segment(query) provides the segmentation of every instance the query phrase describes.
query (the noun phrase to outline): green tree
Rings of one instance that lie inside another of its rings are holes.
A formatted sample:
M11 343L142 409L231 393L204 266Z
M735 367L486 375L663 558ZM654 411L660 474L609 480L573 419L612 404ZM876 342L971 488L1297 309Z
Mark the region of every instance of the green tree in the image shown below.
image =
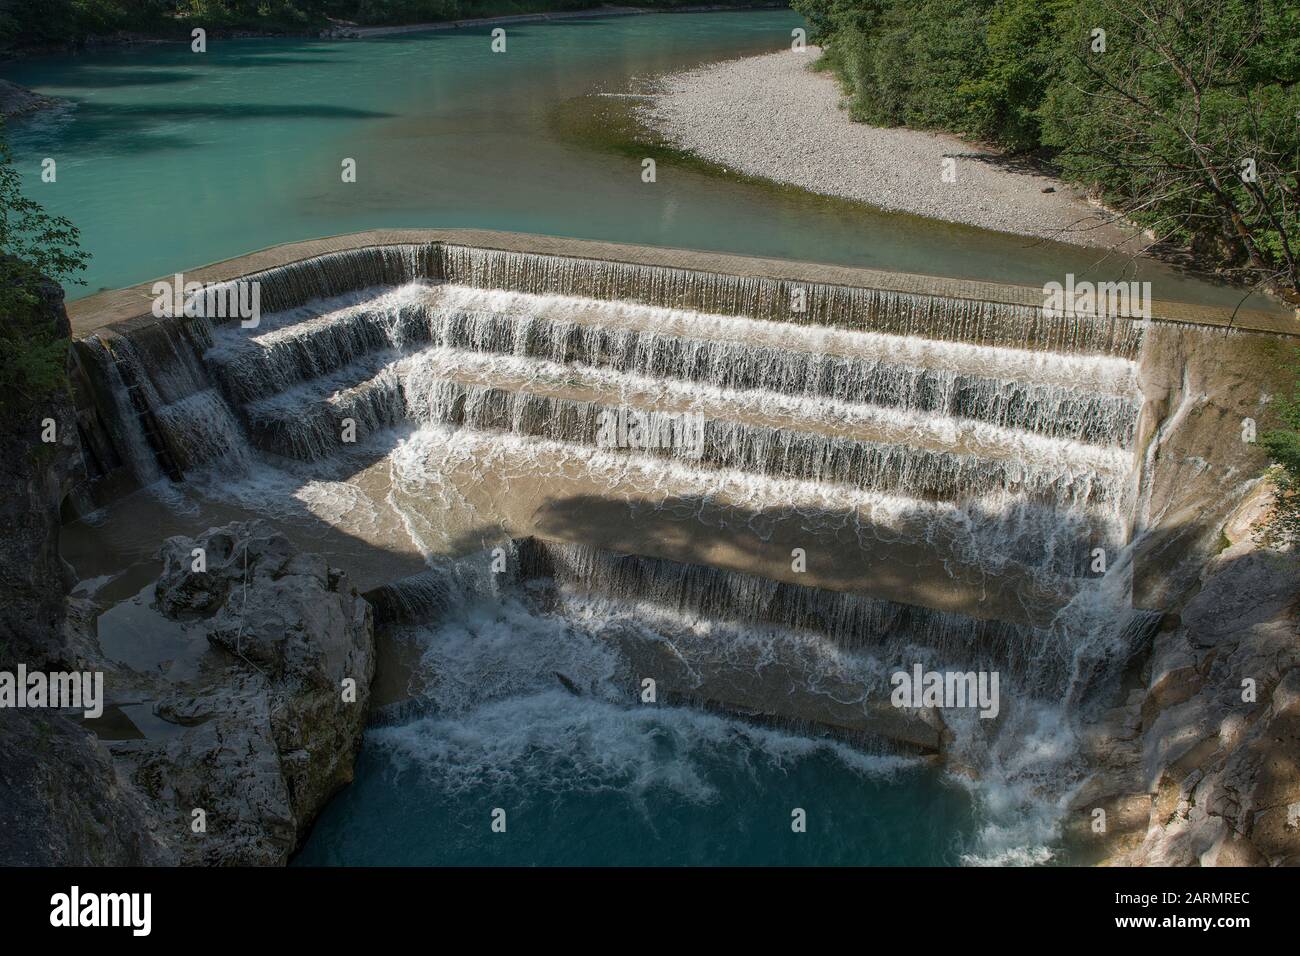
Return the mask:
M919 0L906 4L890 0L794 0L792 6L810 20L812 42L820 43L848 89L854 118L879 125L908 125L925 128L963 128L964 112L959 88L966 77L979 70L986 54L983 36L987 14L995 0Z
M40 3L32 3L27 0L0 0L0 43L8 43L21 38L28 44L58 43L77 30L77 11L74 0L50 0Z
M959 85L957 92L966 116L963 125L968 133L1016 151L1034 150L1041 145L1039 108L1047 91L1060 72L1056 36L1058 18L1073 0L1000 0L988 12L983 38L984 48L980 69L969 71Z
M52 281L72 281L83 270L88 256L79 248L78 231L66 218L50 215L36 202L22 194L19 175L6 144L0 143L0 400L9 410L18 404L33 404L52 391L66 386L66 355L69 343L65 333L53 324L43 304L42 288Z
M871 123L941 129L989 141L1016 151L1038 150L1058 164L1067 178L1100 193L1121 218L1137 223L1161 241L1189 247L1210 257L1224 272L1262 284L1300 303L1300 3L1285 0L793 0L849 92L853 118Z
M1081 0L1060 18L1062 77L1052 86L1041 109L1045 142L1058 150L1057 160L1071 178L1098 186L1111 206L1164 240L1213 253L1225 268L1273 286L1300 302L1300 79L1300 5L1282 0ZM1105 30L1104 50L1096 49L1096 30Z

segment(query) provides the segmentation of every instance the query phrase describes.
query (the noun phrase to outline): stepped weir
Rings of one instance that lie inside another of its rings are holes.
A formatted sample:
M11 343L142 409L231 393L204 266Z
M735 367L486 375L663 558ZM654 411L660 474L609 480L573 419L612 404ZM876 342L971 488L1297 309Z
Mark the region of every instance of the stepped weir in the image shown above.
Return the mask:
M87 478L66 506L70 518L159 483L204 485L208 494L271 469L295 482L354 487L410 539L429 569L370 592L380 615L396 628L440 615L459 589L525 588L546 611L589 621L597 603L635 675L659 673L675 699L722 706L759 718L802 721L928 753L945 749L943 721L889 709L885 668L920 664L1004 671L1018 694L1076 702L1109 688L1186 589L1227 514L1260 470L1260 453L1239 438L1241 419L1261 415L1258 357L1294 332L1277 316L1225 314L1157 303L1149 322L1109 314L1051 316L1035 290L775 261L482 232L413 230L291 244L185 274L187 282L258 282L262 314L255 326L204 314L154 317L149 284L72 303L76 395ZM644 640L634 621L651 619L670 642ZM836 655L866 655L881 666L848 666ZM454 567L481 564L475 584Z

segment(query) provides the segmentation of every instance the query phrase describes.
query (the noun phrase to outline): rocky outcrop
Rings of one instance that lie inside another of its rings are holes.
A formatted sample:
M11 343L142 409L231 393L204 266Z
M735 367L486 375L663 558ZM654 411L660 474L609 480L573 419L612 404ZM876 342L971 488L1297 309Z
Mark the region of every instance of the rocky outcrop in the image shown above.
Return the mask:
M135 671L105 659L91 618L69 612L72 577L59 552L61 503L81 476L83 462L72 398L57 387L46 395L7 397L0 425L0 574L0 671L106 671L110 698L148 703L166 731L144 739L103 742L89 730L100 725L48 710L0 709L0 864L71 865L174 863L283 864L327 799L350 779L364 726L375 662L370 608L321 556L298 554L265 524L240 524L167 543L156 599L163 615L189 623L187 632L209 649L198 669ZM60 288L52 283L41 286L42 317L59 337L70 336ZM192 550L205 553L206 568L196 571ZM196 832L194 810L203 810L205 832Z
M11 82L0 79L0 117L7 118L59 106L63 101L39 94Z
M1235 333L1226 338L1221 331L1155 324L1146 332L1138 371L1145 400L1136 443L1142 474L1134 523L1133 598L1135 606L1175 611L1196 592L1208 561L1220 550L1220 532L1268 466L1269 458L1258 443L1243 439L1247 426L1262 428L1270 418L1269 395L1286 394L1295 378L1286 366L1292 352L1287 339L1267 334Z
M96 668L96 651L69 638L67 595L72 576L59 554L60 503L80 475L81 463L72 401L66 390L56 388L44 395L8 400L0 424L0 580L4 585L0 608L0 669L12 673L20 663L31 671L78 671ZM138 794L120 784L112 764L93 735L80 723L55 711L0 709L0 864L27 865L147 864L169 861L167 851L153 838L149 808ZM48 282L40 287L43 318L58 338L70 336L61 287Z
M7 865L40 866L133 865L174 863L174 858L155 836L156 822L141 795L120 783L112 764L91 733L63 716L37 711L0 710L0 863Z
M1268 421L1268 397L1290 389L1287 341L1263 334L1233 334L1153 326L1142 349L1141 374L1146 401L1137 441L1143 469L1135 527L1134 604L1167 611L1164 623L1144 658L1134 664L1113 708L1091 727L1084 747L1094 772L1075 800L1067 827L1082 861L1120 865L1219 865L1300 863L1300 707L1295 690L1300 672L1300 556L1266 548L1253 532L1272 503L1271 489L1258 478L1268 457L1249 437L1258 422Z
M145 703L156 717L146 738L100 741L82 721L47 710L0 710L0 863L11 865L134 865L147 864L284 865L329 797L350 780L362 739L375 663L372 612L343 576L318 555L296 553L285 538L261 522L211 530L196 539L172 538L163 547L164 572L155 589L158 608L170 619L187 622L185 633L200 643L194 666L134 670L103 658L90 615L70 614L63 637L44 636L51 653L21 659L30 666L106 671L110 701ZM39 651L40 628L33 626L23 636ZM195 548L205 556L207 568L196 570Z
M360 747L375 664L371 608L322 556L296 553L286 538L259 521L214 529L196 539L172 538L163 547L164 571L156 587L157 605L170 619L189 622L196 640L206 639L211 648L194 677L178 682L156 679L154 713L176 731L159 737L115 742L108 747L124 778L145 795L159 819L162 838L181 863L220 865L283 865L329 797L349 780ZM207 566L195 561L198 548Z
M0 581L4 581L4 596L0 603L0 663L22 661L34 668L60 662L65 657L61 637L66 612L65 601L72 575L59 554L60 502L80 475L80 460L72 399L66 390L58 390L7 406L0 424L0 523ZM44 318L58 337L68 338L71 332L61 289L52 282L41 286Z
M1088 833L1099 861L1114 865L1300 865L1300 557L1262 547L1251 533L1269 498L1261 487L1224 528L1228 545L1205 569L1201 588L1157 638L1139 685L1094 735L1094 764L1102 769L1076 803L1076 832L1087 846ZM1092 829L1097 808L1105 809L1109 819L1104 833Z

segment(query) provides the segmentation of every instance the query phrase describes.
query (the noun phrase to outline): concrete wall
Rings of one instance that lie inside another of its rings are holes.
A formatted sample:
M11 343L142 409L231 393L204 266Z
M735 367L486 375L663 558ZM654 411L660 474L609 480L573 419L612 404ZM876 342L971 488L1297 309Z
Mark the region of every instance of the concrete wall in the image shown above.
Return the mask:
M1040 288L765 258L474 229L401 229L369 231L275 246L232 259L184 271L186 281L211 283L227 281L330 253L377 246L435 243L692 270L750 277L838 285L949 298L1041 307L1043 298ZM109 324L150 318L152 281L127 288L96 294L68 304L74 337L81 337ZM1300 336L1300 320L1246 309L1234 315L1226 308L1157 301L1153 306L1153 318L1165 322L1238 328Z

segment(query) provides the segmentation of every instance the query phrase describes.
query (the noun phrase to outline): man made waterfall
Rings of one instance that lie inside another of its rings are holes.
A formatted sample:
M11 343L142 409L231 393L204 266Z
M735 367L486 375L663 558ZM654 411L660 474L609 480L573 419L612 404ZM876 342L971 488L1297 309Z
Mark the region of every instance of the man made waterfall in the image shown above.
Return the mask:
M99 331L80 344L81 367L106 427L140 484L182 476L210 463L245 470L252 450L309 463L372 447L397 429L448 428L464 430L515 455L540 457L571 473L581 459L597 494L612 462L621 461L643 476L652 495L718 501L734 486L727 507L759 513L830 508L873 539L874 561L902 558L944 591L946 572L966 594L904 602L1041 625L1097 573L1095 554L1117 555L1126 543L1134 494L1133 443L1142 406L1133 357L1141 342L1142 326L1111 316L1051 318L1030 307L442 245L368 248L331 254L257 274L262 301L275 309L254 328L201 316L141 321ZM995 575L1003 592L985 609L978 592ZM848 573L839 587L872 589L871 582ZM646 526L650 553L664 529ZM897 582L880 595L896 601L905 589ZM803 550L816 549L816 529Z
M1146 414L1137 361L1147 326L1112 316L1050 318L1027 306L430 243L341 251L256 274L265 313L254 327L202 316L139 320L98 330L77 344L81 421L88 446L112 448L87 467L106 488L118 460L141 487L182 482L246 508L307 515L381 547L395 533L425 556L428 570L369 591L379 622L397 630L427 628L470 600L515 600L611 643L623 664L601 693L636 696L640 674L658 674L668 699L802 728L822 726L862 746L944 754L966 766L992 765L1038 707L1083 706L1097 687L1109 687L1161 616L1130 607L1130 541L1140 494L1137 445ZM951 714L890 707L890 673L913 665L1003 674L1007 708L988 728ZM415 695L384 710L388 724L428 713L434 699ZM1038 790L1048 775L1072 780L1066 756L1020 784ZM586 693L573 676L559 672L568 690Z

